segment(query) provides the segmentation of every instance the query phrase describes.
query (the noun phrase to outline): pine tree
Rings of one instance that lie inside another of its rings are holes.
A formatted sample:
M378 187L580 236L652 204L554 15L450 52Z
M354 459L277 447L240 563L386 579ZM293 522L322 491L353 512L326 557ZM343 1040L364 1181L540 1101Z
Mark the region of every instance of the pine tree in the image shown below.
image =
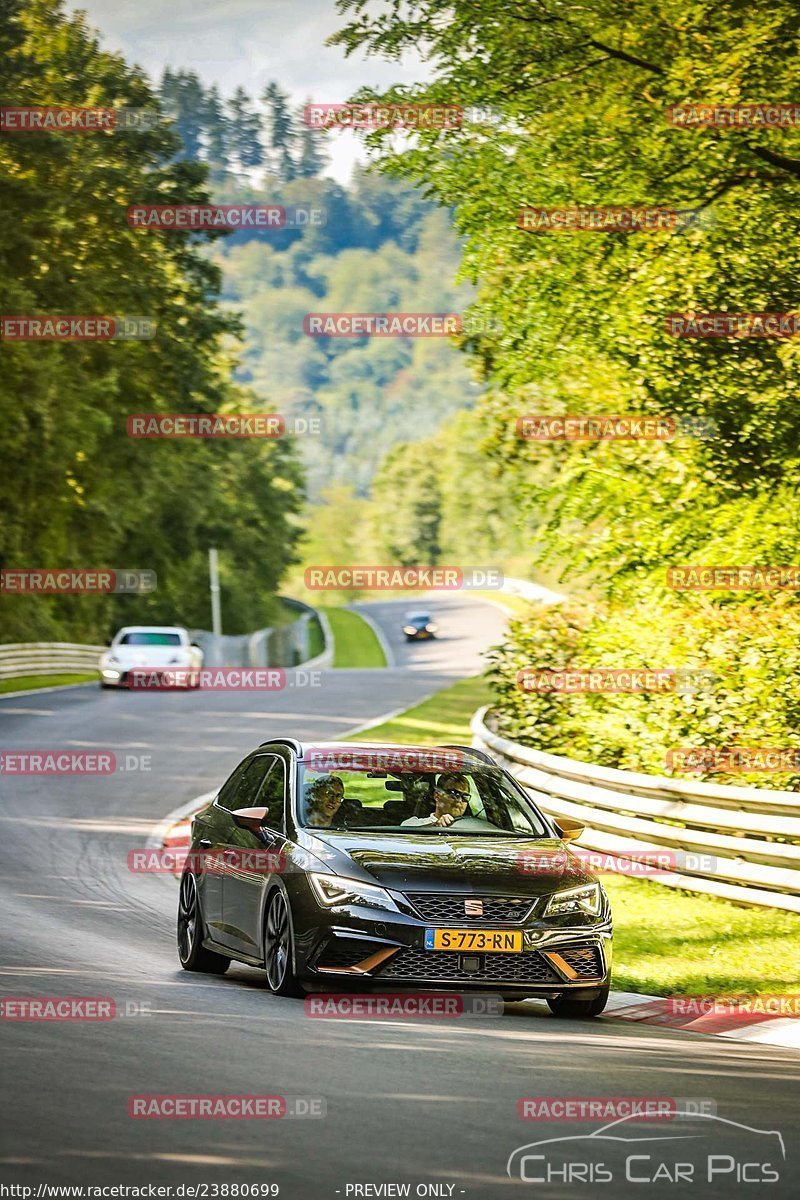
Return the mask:
M306 125L301 113L297 124L298 132L296 138L298 148L297 155L297 176L305 178L318 177L324 169L330 159L323 148L324 132ZM311 99L307 98L305 108L311 103Z
M264 153L260 138L260 120L258 114L253 110L251 98L242 87L238 87L228 102L228 109L230 116L230 141L240 168L245 169L260 166L264 161Z
M289 182L297 176L298 170L292 154L295 138L295 121L290 109L288 94L282 91L273 80L266 88L262 98L267 108L268 143L271 151L270 159L273 172L283 182Z
M205 155L212 168L211 177L224 176L229 162L229 130L223 102L216 83L207 91L204 111L205 127Z

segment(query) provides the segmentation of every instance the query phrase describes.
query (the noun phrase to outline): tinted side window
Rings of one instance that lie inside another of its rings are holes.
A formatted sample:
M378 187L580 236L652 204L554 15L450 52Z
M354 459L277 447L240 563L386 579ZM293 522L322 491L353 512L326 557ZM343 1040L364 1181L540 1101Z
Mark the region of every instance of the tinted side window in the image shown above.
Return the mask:
M223 787L216 802L228 811L255 806L258 790L273 760L270 756L259 755L246 761L237 768Z
M285 832L285 765L283 760L273 756L270 760L272 764L258 797L257 803L259 807L266 807L268 811L266 825L275 831Z

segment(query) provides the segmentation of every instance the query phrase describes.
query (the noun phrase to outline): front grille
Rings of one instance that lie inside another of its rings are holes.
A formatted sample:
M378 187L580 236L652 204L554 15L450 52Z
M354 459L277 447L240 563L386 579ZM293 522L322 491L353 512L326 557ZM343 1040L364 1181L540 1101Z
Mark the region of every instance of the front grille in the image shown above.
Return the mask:
M499 985L517 983L545 984L560 983L561 979L537 951L514 954L502 954L492 953L479 955L480 970L475 973L464 971L461 966L461 955L450 952L430 951L408 948L398 953L376 972L379 978L427 982L461 983L492 982Z
M482 896L459 894L408 893L407 898L422 918L435 924L469 925L518 924L525 921L535 901L531 898ZM464 902L481 901L483 906L483 915L466 915Z
M582 977L592 978L602 975L603 967L601 954L598 946L580 946L563 949L554 947L563 959Z
M373 945L360 941L341 938L334 938L326 946L315 964L316 968L345 969L357 965L373 953L375 948Z

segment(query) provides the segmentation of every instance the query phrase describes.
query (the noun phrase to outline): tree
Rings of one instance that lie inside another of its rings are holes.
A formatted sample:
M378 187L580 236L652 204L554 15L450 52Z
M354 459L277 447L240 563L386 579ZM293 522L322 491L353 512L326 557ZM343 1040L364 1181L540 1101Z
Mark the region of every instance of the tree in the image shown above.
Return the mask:
M297 176L301 178L311 178L319 176L327 165L328 157L323 147L325 133L308 125L303 119L301 115L298 119L296 140L298 145L297 158ZM305 109L311 102L309 97L306 101Z
M219 308L221 274L203 250L210 236L152 232L128 227L125 210L131 203L208 203L204 165L181 160L177 131L159 123L149 130L11 134L0 139L0 182L6 219L0 226L0 312L7 314L145 316L157 326L151 341L3 342L0 408L6 461L15 465L0 477L0 542L6 567L135 567L155 570L159 587L149 596L3 596L2 640L102 640L113 625L132 619L207 624L206 553L209 543L219 545L225 561L237 564L227 592L228 611L242 632L268 622L274 587L294 555L303 478L289 443L137 441L126 434L126 419L134 413L202 413L252 411L255 398L231 384L231 341L239 331L238 319ZM144 75L101 47L81 14L67 14L60 0L14 5L0 29L0 71L20 105L157 108L157 99Z
M262 165L264 160L263 148L260 139L260 118L253 108L251 99L243 87L237 87L228 103L230 118L230 145L240 167L244 170Z
M205 129L205 157L211 165L211 179L219 178L224 176L228 166L229 144L230 132L223 102L216 83L208 89L205 99L204 121Z
M266 87L262 98L267 110L268 144L271 152L270 159L273 172L282 182L289 182L297 176L297 169L293 155L295 140L295 122L290 109L288 94L282 91L274 80Z

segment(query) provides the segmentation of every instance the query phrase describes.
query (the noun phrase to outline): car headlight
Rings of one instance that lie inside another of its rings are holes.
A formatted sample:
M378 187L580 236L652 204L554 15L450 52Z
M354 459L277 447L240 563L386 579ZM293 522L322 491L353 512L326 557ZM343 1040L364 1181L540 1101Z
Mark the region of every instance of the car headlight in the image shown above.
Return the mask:
M426 625L426 631L431 632L437 632L438 627L435 623L431 623Z
M603 894L601 887L597 882L582 886L554 893L550 898L544 910L544 916L549 916L583 912L592 915L599 915Z
M350 879L326 874L309 873L309 878L317 901L323 907L330 907L345 904L382 908L392 911L400 911L391 896L385 889Z
M418 631L416 627L412 626L403 626L403 632L408 635L416 634Z

